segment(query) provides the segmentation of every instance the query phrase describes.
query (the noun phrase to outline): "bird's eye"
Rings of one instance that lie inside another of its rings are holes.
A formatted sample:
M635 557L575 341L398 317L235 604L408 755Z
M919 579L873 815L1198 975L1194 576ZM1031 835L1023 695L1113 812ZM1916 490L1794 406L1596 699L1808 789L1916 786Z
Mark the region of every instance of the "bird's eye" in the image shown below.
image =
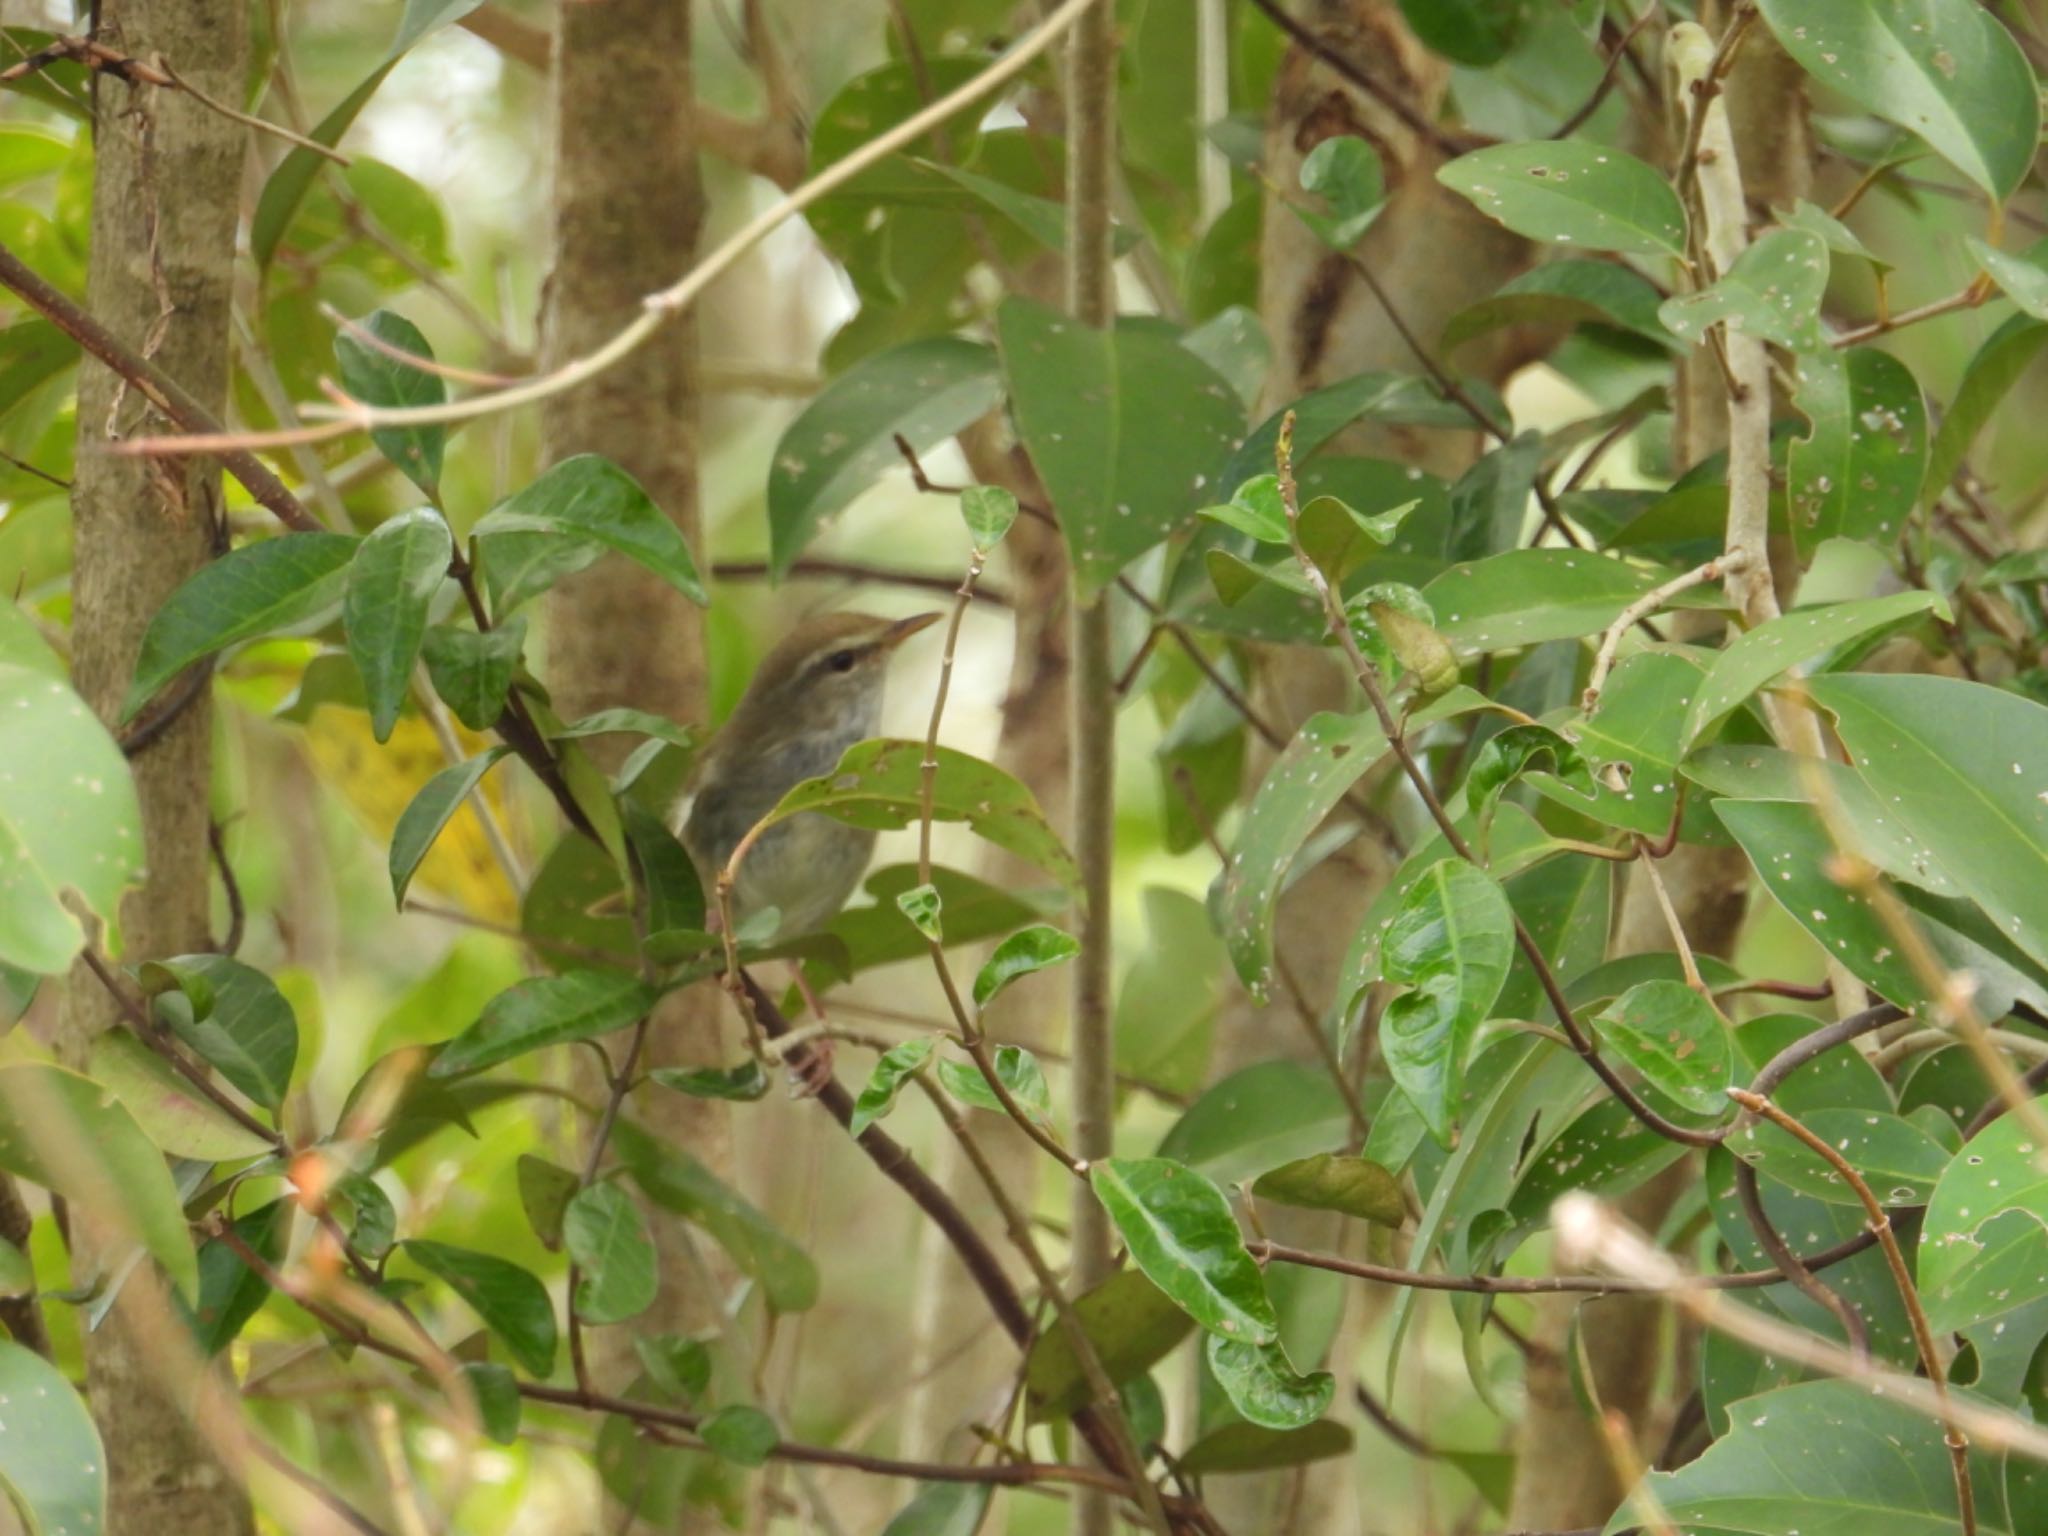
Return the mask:
M853 650L842 650L831 654L827 660L827 664L832 670L842 673L849 672L854 667L857 657Z

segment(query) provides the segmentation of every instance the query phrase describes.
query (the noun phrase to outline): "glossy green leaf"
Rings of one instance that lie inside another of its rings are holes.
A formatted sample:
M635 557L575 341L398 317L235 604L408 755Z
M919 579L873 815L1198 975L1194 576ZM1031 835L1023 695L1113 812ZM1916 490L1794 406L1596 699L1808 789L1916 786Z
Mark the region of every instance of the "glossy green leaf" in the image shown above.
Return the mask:
M234 1161L260 1156L274 1150L272 1142L234 1120L132 1032L122 1027L105 1031L94 1040L87 1068L91 1076L120 1100L155 1147L174 1155L206 1162Z
M56 1536L69 1532L92 1536L107 1529L107 1459L101 1437L85 1402L58 1368L33 1351L11 1341L0 1341L0 1399L16 1407L6 1415L0 1433L0 1487L34 1536Z
M2001 251L1975 236L1965 238L1966 245L1983 270L1996 282L2001 291L2025 313L2037 319L2048 319L2048 272L2028 257Z
M1449 1142L1451 1119L1471 1041L1503 986L1514 951L1513 913L1499 885L1481 870L1456 858L1439 861L1409 890L1381 941L1379 970L1385 981L1406 989L1388 1004L1379 1028L1381 1048L1394 1081L1422 1113L1425 1123L1441 1142Z
M271 1295L269 1283L247 1265L238 1252L218 1237L201 1244L197 1255L199 1286L192 1318L199 1348L209 1357L216 1356L232 1342ZM233 1229L238 1239L275 1267L283 1260L293 1202L280 1198L234 1219Z
M1205 1354L1210 1369L1234 1407L1247 1422L1268 1429L1293 1430L1314 1422L1326 1412L1334 1395L1334 1377L1320 1370L1304 1377L1295 1371L1284 1347L1278 1340L1262 1345L1210 1333L1205 1340Z
M622 1117L615 1128L613 1146L636 1183L658 1204L699 1225L715 1239L742 1271L759 1283L771 1308L783 1313L806 1310L816 1303L820 1279L810 1257L761 1213L681 1149L648 1133L635 1123Z
M1761 0L1759 9L1781 46L1807 71L1866 110L1919 135L1946 160L1995 199L2003 200L2017 188L2031 164L2042 124L2035 80L2025 56L2003 26L1973 0Z
M510 753L510 748L500 745L438 772L409 802L394 828L388 862L394 902L402 907L412 877L442 831L495 763Z
M2040 897L2048 877L2048 708L2006 690L1939 676L1857 675L1815 679L1810 690L1829 713L1859 775L2014 943L2040 963L2048 963L2048 905Z
M488 1439L499 1445L512 1445L518 1440L522 1403L515 1376L505 1367L489 1361L465 1361L457 1367L474 1400L478 1419Z
M661 994L634 977L610 971L583 970L523 981L492 999L476 1022L441 1048L429 1069L429 1077L445 1079L477 1072L541 1048L599 1036L634 1024L650 1012Z
M654 1302L658 1287L656 1251L639 1209L628 1194L615 1183L599 1182L584 1188L567 1203L562 1220L562 1241L581 1273L572 1300L577 1316L589 1324L600 1325L622 1322L641 1313Z
M1347 1105L1322 1064L1278 1059L1254 1063L1226 1076L1202 1093L1160 1141L1157 1155L1181 1162L1219 1183L1237 1183L1293 1161L1341 1147L1353 1128Z
M423 654L435 692L463 724L477 732L489 731L505 708L514 672L521 658L525 636L525 619L517 615L503 625L484 633L452 625L430 626L423 639Z
M1092 329L1023 298L1011 298L999 309L998 326L1005 375L1018 432L1057 512L1072 558L1079 596L1091 600L1132 560L1182 528L1228 459L1243 430L1242 408L1229 384L1170 336L1142 328Z
M702 1421L697 1432L714 1454L741 1466L754 1467L762 1464L781 1439L772 1418L751 1405L737 1404L721 1408Z
M6 771L0 778L0 961L37 974L63 974L86 939L78 919L66 906L67 892L103 918L113 919L123 890L141 876L144 852L140 810L126 761L105 728L65 682L25 666L0 663L0 717L7 721Z
M2021 314L2008 319L1984 341L1971 359L1935 433L1922 488L1922 497L1930 502L1947 489L1981 431L2048 340L2048 325Z
M894 899L919 881L916 864L880 867L866 878L865 893L874 898L868 905L850 904L834 918L826 933L845 944L847 962L855 973L898 960L927 954L925 940L904 922ZM998 887L954 870L934 867L931 882L940 893L946 916L946 942L950 945L969 944L1012 932L1057 903L1057 891L1015 891ZM814 987L822 987L839 978L827 976L824 967L813 965L807 972Z
M293 1008L269 976L227 956L200 953L153 963L178 986L176 993L160 993L155 1004L159 1017L185 1045L222 1073L232 1085L274 1115L280 1111L296 1065L299 1045L298 1023Z
M1278 1321L1258 1267L1245 1248L1225 1197L1216 1186L1184 1166L1164 1158L1132 1159L1109 1158L1094 1162L1089 1173L1091 1184L1128 1248L1132 1260L1158 1288L1206 1329L1259 1345L1277 1338Z
M1227 1423L1196 1440L1177 1460L1181 1469L1191 1477L1256 1472L1298 1466L1348 1455L1354 1447L1351 1429L1332 1420L1323 1420L1295 1430L1274 1430L1246 1422Z
M1595 250L1677 256L1684 254L1686 221L1683 209L1667 180L1650 165L1621 151L1582 141L1499 144L1469 153L1439 168L1438 179L1514 232L1537 240Z
M2005 1315L2048 1294L2048 1168L2025 1121L2008 1111L1971 1139L1937 1179L1921 1230L1917 1263L1918 1278L1931 1325L1944 1333Z
M962 516L976 549L985 553L993 550L1003 539L1019 514L1019 508L1015 495L1001 487L975 485L962 492L960 502Z
M559 577L590 565L607 551L620 553L658 576L700 606L707 601L690 549L677 526L626 471L602 456L581 453L563 460L477 521L471 533L483 550L485 574L500 622L518 604L551 586Z
M614 733L637 734L687 749L698 745L699 733L690 727L651 712L625 707L598 710L550 732L551 740L576 739Z
M1733 1110L1725 1092L1734 1083L1734 1059L1725 1023L1708 1001L1682 981L1654 980L1635 985L1589 1021L1599 1042L1640 1074L1659 1094L1694 1115L1718 1120Z
M122 1238L139 1242L164 1269L177 1291L188 1300L197 1294L197 1265L178 1194L162 1154L151 1144L129 1112L109 1090L81 1075L54 1066L24 1062L0 1067L0 1168L62 1197L107 1224Z
M1664 577L1614 559L1570 549L1547 548L1514 550L1448 568L1421 588L1436 616L1436 627L1461 654L1478 654L1599 633Z
M1036 1058L1022 1047L1006 1044L995 1046L993 1059L997 1077L1018 1104L1041 1119L1049 1119L1051 1110L1050 1091ZM976 1065L941 1060L936 1071L941 1084L958 1099L977 1107L1002 1113L1007 1111Z
M732 1068L656 1068L649 1072L650 1079L664 1087L695 1097L754 1103L765 1095L770 1085L769 1077L759 1062L751 1058Z
M1399 1182L1387 1169L1362 1157L1323 1152L1276 1167L1260 1175L1253 1185L1253 1195L1282 1205L1335 1211L1397 1229L1404 1222L1406 1210Z
M1071 934L1047 924L1034 924L1007 937L979 970L973 988L973 997L977 1008L984 1008L1013 981L1073 958L1080 953L1080 942Z
M1001 394L998 362L991 348L956 337L940 336L909 342L865 359L829 383L784 432L772 459L767 488L771 570L782 576L831 517L903 462L893 440L899 434L922 454L993 409Z
M1573 725L1582 755L1593 768L1597 794L1589 800L1579 788L1552 777L1532 776L1530 782L1548 798L1600 821L1659 841L1665 836L1677 808L1679 743L1688 710L1703 676L1695 658L1668 650L1649 650L1627 656L1610 676L1593 715Z
M1045 249L1056 253L1065 249L1067 227L1064 204L1050 198L1034 195L1002 180L940 161L908 157L909 165L952 183L971 198L1003 216ZM1118 230L1117 235L1128 235L1128 231Z
M974 1536L983 1522L994 1488L988 1483L936 1482L922 1484L909 1503L893 1517L883 1531L881 1536Z
M173 592L149 623L123 710L123 720L133 718L155 693L191 663L230 644L294 628L335 610L341 604L347 569L361 541L352 536L317 532L288 534L237 547L202 566Z
M408 0L395 38L380 63L311 130L308 137L330 148L338 144L392 68L423 37L475 9L483 0ZM328 159L310 148L293 147L266 180L253 217L250 240L259 266L268 266L300 206Z
M1888 1206L1925 1203L1951 1159L1949 1149L1912 1120L1869 1109L1823 1108L1800 1112L1798 1120L1840 1154L1866 1182L1877 1199ZM1728 1139L1727 1148L1767 1176L1802 1192L1833 1204L1860 1205L1860 1199L1840 1171L1793 1135L1767 1122L1751 1121Z
M1137 1268L1118 1270L1072 1302L1074 1310L1112 1386L1121 1386L1164 1358L1195 1327L1192 1319ZM1065 1326L1050 1321L1030 1347L1025 1367L1028 1413L1035 1423L1068 1416L1092 1400L1088 1377Z
M401 1245L406 1256L448 1285L475 1312L529 1374L544 1379L552 1370L557 1346L557 1323L547 1291L531 1272L504 1259L470 1249L419 1239L410 1239Z
M1949 607L1938 594L1915 590L1879 597L1793 610L1736 636L1718 655L1694 695L1680 742L1686 750L1767 684L1807 662L1850 647L1862 648L1930 612L1946 619Z
M1299 180L1303 191L1321 196L1327 212L1295 205L1294 211L1330 247L1341 250L1352 246L1375 220L1386 204L1387 190L1380 157L1365 139L1350 135L1334 135L1319 142L1300 163Z
M937 887L928 881L898 894L894 899L897 907L904 917L924 938L933 943L944 943L942 922L943 902Z
M1919 494L1928 461L1926 412L1918 385L1906 365L1881 350L1860 348L1844 353L1831 351L1803 354L1798 361L1796 404L1810 424L1807 434L1792 441L1788 450L1788 519L1801 552L1808 558L1824 539L1840 537L1889 541L1903 525Z
M1508 326L1529 324L1572 325L1587 322L1612 326L1636 334L1669 350L1674 342L1659 318L1660 295L1655 287L1629 267L1608 261L1568 259L1546 262L1510 280L1492 296L1456 313L1445 326L1441 344L1447 352L1466 342Z
M856 1100L847 1132L856 1138L872 1124L889 1113L909 1079L929 1061L937 1043L936 1036L922 1036L892 1047L879 1058L869 1080Z
M1078 869L1027 789L1000 767L941 745L937 750L931 813L935 821L966 821L977 835L1047 871L1072 888L1078 886ZM804 812L822 812L855 826L886 830L911 826L924 811L923 741L877 739L849 747L832 773L801 783L782 798L764 826Z
M405 316L380 308L357 323L372 341L345 328L336 333L334 351L342 386L355 399L371 406L400 408L439 405L448 397L442 377L401 360L394 351L434 362L434 353L423 335ZM446 435L445 425L376 428L370 435L377 448L432 500L437 500Z
M453 547L447 524L433 508L423 508L388 519L363 540L348 569L342 611L349 652L363 681L375 737L381 743L389 738L409 688L426 632L429 603L447 574Z
M1286 546L1290 540L1288 522L1276 475L1267 474L1249 479L1233 491L1229 502L1200 508L1199 516L1237 530L1262 544Z
M1771 1390L1734 1405L1729 1433L1678 1472L1650 1473L1645 1483L1666 1518L1678 1528L1782 1536L1796 1530L1814 1536L1883 1531L1884 1536L1950 1536L1960 1528L1954 1476L1939 1424L1875 1386L1850 1381L1815 1381ZM1986 1536L2018 1536L2002 1509L1998 1460L1979 1451L1972 1454L1972 1483L1983 1491L1977 1529ZM1627 1503L1605 1527L1610 1534L1633 1528L1641 1515Z
M1516 778L1538 765L1592 798L1598 789L1577 747L1549 727L1534 724L1510 726L1488 737L1474 758L1466 779L1466 801L1474 816L1477 844L1484 853L1494 815L1502 794Z
M575 1172L533 1154L521 1154L516 1165L516 1176L521 1205L536 1236L548 1251L557 1251L563 1246L565 1221L568 1205L577 1195L581 1182Z
M1705 343L1707 329L1714 325L1803 353L1828 345L1818 320L1829 274L1829 250L1819 235L1781 227L1768 232L1743 250L1729 270L1707 289L1666 300L1658 311L1659 319L1674 336L1696 345Z

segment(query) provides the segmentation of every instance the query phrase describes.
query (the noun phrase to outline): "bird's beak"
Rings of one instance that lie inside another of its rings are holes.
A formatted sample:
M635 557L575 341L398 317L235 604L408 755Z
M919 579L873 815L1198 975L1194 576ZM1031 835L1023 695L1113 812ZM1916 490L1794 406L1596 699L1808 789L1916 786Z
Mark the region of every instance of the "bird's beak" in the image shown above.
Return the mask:
M939 612L927 612L896 621L888 626L881 634L878 643L883 650L892 650L910 637L938 622L944 615Z

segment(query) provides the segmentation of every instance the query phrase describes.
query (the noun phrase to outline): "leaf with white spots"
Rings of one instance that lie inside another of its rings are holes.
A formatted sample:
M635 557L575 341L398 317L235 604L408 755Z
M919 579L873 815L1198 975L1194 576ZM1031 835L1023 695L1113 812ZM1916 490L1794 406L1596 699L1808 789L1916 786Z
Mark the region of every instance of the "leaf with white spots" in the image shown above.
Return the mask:
M66 683L29 667L0 663L0 735L8 743L0 759L0 961L40 974L62 974L85 941L82 928L63 902L73 892L94 912L111 921L123 890L140 876L143 850L139 808L125 757L99 721Z
M105 1451L90 1412L76 1390L56 1367L29 1349L10 1341L0 1341L0 1484L14 1508L37 1536L97 1536L106 1529L107 1480Z
M1929 462L1926 412L1919 385L1906 365L1889 354L1872 348L1857 348L1845 354L1834 350L1803 353L1798 359L1796 404L1810 424L1806 435L1793 439L1787 449L1788 519L1801 554L1807 559L1824 539L1849 538L1889 542L1913 509Z
M1587 249L1654 255L1684 255L1686 222L1683 207L1667 180L1649 164L1621 151L1579 141L1504 143L1472 152L1439 168L1438 179L1473 202L1485 214L1528 238Z
M1652 980L1634 986L1590 1021L1597 1039L1638 1072L1659 1093L1692 1114L1717 1120L1732 1109L1725 1091L1733 1083L1733 1055L1725 1022L1706 998L1681 981Z
M1098 1160L1090 1169L1091 1184L1140 1270L1205 1329L1253 1344L1271 1343L1278 1337L1278 1320L1258 1266L1246 1250L1225 1196L1212 1182L1179 1163L1164 1158L1122 1159Z
M1693 657L1673 651L1653 650L1630 655L1612 673L1592 715L1566 727L1592 771L1597 793L1589 797L1562 777L1548 773L1532 774L1529 780L1546 798L1603 822L1659 841L1666 835L1677 807L1680 736L1688 707L1703 677Z
M1020 437L1044 483L1068 545L1080 597L1090 600L1133 560L1186 526L1223 469L1244 430L1243 410L1231 385L1170 335L1148 328L1093 329L1026 299L1006 300L997 317L1003 368Z
M784 431L771 461L767 489L771 571L782 577L826 522L903 461L893 441L899 434L920 454L947 439L992 409L1001 395L998 361L991 348L956 337L944 336L916 340L866 358L829 383Z
M1743 250L1729 270L1707 289L1666 300L1657 312L1660 320L1677 338L1703 345L1709 327L1718 324L1732 331L1805 353L1828 345L1818 321L1829 274L1829 250L1820 236L1804 231L1780 228L1769 232Z
M1864 1180L1878 1200L1888 1206L1924 1203L1950 1161L1950 1151L1918 1124L1896 1115L1867 1109L1825 1108L1802 1112L1796 1118L1840 1154ZM1860 1205L1860 1199L1844 1175L1826 1159L1785 1130L1764 1121L1752 1120L1728 1139L1729 1150L1757 1168L1760 1173L1814 1197L1834 1204Z
M1921 1230L1916 1271L1931 1325L1943 1333L1996 1318L2048 1294L2048 1166L2023 1119L2008 1112L1981 1131L1954 1157L1935 1185Z
M1598 634L1614 621L1626 607L1670 575L1573 548L1517 549L1449 567L1421 588L1436 615L1436 629L1464 656Z

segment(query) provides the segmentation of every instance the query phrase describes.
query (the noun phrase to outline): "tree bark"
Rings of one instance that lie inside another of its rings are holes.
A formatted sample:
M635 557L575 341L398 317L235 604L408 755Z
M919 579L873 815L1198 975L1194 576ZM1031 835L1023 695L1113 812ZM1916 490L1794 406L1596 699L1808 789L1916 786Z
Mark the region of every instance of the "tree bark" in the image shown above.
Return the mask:
M591 349L640 313L642 296L672 282L693 260L703 216L703 197L693 133L690 8L671 0L610 0L559 6L553 45L553 262L544 300L542 339L544 368ZM706 713L703 614L659 578L617 555L559 583L547 603L548 682L564 719L611 706L630 706L701 725ZM545 407L544 444L550 462L581 451L602 454L623 466L677 525L703 565L698 492L698 350L695 318L685 313L623 362ZM687 1235L675 1217L651 1211L662 1288L653 1307L628 1329L593 1329L586 1339L598 1384L616 1391L636 1370L629 1333L689 1332L716 1319L718 1301L695 1285ZM658 1013L643 1065L701 1065L719 1059L719 993L706 985L669 998ZM731 1167L731 1120L722 1106L661 1091L637 1109L660 1133L721 1173ZM601 1095L605 1088L579 1053L583 1090ZM620 1530L624 1512L615 1510L601 1528Z
M87 306L108 328L213 410L224 414L230 376L229 327L239 188L248 131L184 95L100 78ZM219 470L208 458L118 458L105 450L115 440L172 429L110 371L88 359L79 372L77 468L74 483L73 680L83 698L105 720L120 711L147 624L170 593L213 554L223 529ZM249 1499L190 1422L187 1384L159 1380L145 1322L120 1301L100 1329L85 1336L88 1393L108 1452L109 1530L167 1536L229 1536L254 1529ZM122 904L119 928L123 964L209 948L208 834L212 715L205 690L134 762L148 874ZM218 98L237 98L247 69L244 8L211 0L102 0L98 36L121 54L168 56L196 87ZM72 973L57 1037L61 1056L81 1066L94 1037L118 1021L118 1011L95 977L81 966ZM115 1257L97 1250L86 1220L74 1221L74 1280L83 1283Z

